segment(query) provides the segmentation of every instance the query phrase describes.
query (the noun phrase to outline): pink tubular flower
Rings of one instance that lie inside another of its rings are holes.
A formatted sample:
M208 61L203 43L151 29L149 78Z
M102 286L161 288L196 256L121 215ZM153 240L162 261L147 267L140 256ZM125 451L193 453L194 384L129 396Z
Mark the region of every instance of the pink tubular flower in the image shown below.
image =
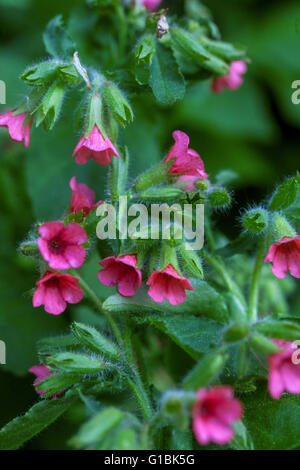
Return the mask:
M83 211L85 215L88 215L91 210L101 204L104 201L99 201L95 204L95 192L86 185L81 183L77 183L75 175L70 181L70 188L72 189L71 212L75 213Z
M41 381L49 377L55 373L51 372L49 368L45 365L43 364L39 364L41 365L34 366L29 369L29 372L33 373L36 377L34 381L34 386L36 391L39 395L43 395L48 391L46 390L38 390L38 386ZM53 394L52 398L55 398L59 396L59 393L54 395Z
M149 295L154 301L159 303L164 301L167 297L171 305L177 305L183 303L186 299L186 295L185 290L189 290L193 291L194 289L190 282L185 278L180 276L171 264L170 264L161 271L156 271L152 273L146 284L151 286L148 292Z
M283 350L268 357L270 370L268 378L268 387L270 395L275 399L279 399L285 390L292 394L300 394L300 363L296 363L299 361L293 361L294 355L297 350L296 344L281 340L273 339L273 342Z
M197 393L197 400L194 406L193 413L193 431L198 442L204 446L212 442L223 445L229 442L234 436L234 431L231 424L241 419L242 415L242 406L239 400L234 398L234 392L231 386L216 386L209 389L200 389Z
M105 165L110 164L112 155L119 158L119 154L112 143L108 137L105 139L96 125L95 125L87 138L84 136L81 138L75 149L73 153L73 158L76 154L75 160L77 164L84 164L90 160L90 159L94 159L97 163L101 165Z
M286 276L288 272L296 278L300 278L300 235L292 238L288 237L285 237L280 241L276 243L272 244L266 257L264 261L267 262L272 262L273 264L272 270L274 275L278 278L282 279Z
M38 240L38 246L43 257L48 263L50 268L55 269L69 269L70 267L77 268L83 264L85 256L85 249L81 245L87 241L87 235L83 228L78 223L69 223L66 227L62 221L54 221L52 222L48 222L39 227L38 231L41 236Z
M68 303L73 304L79 303L83 296L82 288L78 285L79 279L71 275L57 272L51 272L49 271L44 274L43 278L36 283L38 287L34 293L33 298L33 306L36 307L43 305L46 312L54 315L58 315L64 312Z
M152 11L156 9L162 1L163 0L143 0L143 4L147 9Z
M173 174L182 174L192 176L196 176L199 178L207 178L208 174L204 170L204 165L203 161L198 153L194 150L189 148L189 139L188 135L178 130L174 131L172 135L175 141L175 143L171 149L169 153L165 159L165 163L166 162L175 157L176 159L173 164L169 172Z
M118 292L124 296L132 296L136 294L136 287L140 289L142 278L141 270L137 268L137 255L126 255L115 258L114 256L103 259L99 263L104 269L98 272L98 277L100 282L105 285L111 287L118 284Z
M222 92L224 89L235 90L241 87L243 80L242 75L247 72L247 64L243 61L240 60L232 62L230 66L229 73L227 76L222 76L213 80L212 79L211 88L213 92L218 93Z
M20 142L24 141L25 148L29 146L30 138L30 131L31 121L24 126L24 123L28 113L19 114L14 116L14 111L12 111L7 113L0 116L0 127L7 127L9 132L10 137L16 142Z

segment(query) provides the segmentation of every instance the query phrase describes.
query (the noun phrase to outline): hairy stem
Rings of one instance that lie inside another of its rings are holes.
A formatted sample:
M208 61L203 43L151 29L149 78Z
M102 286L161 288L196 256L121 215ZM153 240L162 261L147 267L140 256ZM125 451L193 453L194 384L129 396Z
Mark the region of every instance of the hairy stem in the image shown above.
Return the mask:
M206 251L203 251L204 258L210 266L214 268L217 273L219 274L223 281L225 286L239 301L244 308L246 308L246 302L244 296L241 291L237 284L233 281L226 268L224 264L219 257L211 254Z
M262 266L263 266L265 249L265 241L263 238L260 243L256 258L255 264L252 276L250 295L249 308L249 321L254 322L257 320L258 314L259 287L259 284Z
M128 384L132 389L138 401L145 418L148 419L152 416L152 408L148 394L141 379L139 372L137 369L134 352L132 341L132 333L131 329L127 326L125 330L124 337L124 343L126 354L127 359L133 373L134 377L133 379L126 379Z
M99 298L86 282L84 279L82 279L78 272L73 269L70 269L71 274L78 278L79 280L79 284L85 292L93 302L98 310L104 315L111 328L111 329L115 336L120 346L121 344L122 346L123 342L121 332L118 326L111 315L106 311L103 308L101 300Z

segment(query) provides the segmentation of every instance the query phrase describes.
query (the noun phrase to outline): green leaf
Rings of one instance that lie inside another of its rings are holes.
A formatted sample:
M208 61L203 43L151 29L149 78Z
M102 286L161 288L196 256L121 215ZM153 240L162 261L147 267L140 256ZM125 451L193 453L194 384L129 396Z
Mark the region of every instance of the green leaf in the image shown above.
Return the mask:
M234 449L235 450L253 450L254 448L253 442L251 437L250 434L245 426L242 421L239 421L235 423L234 422L233 426L235 433L234 439L229 443L230 448Z
M253 439L255 450L289 450L300 446L300 395L285 395L279 400L272 399L265 387L261 387L254 393L249 393L244 396L244 422Z
M108 312L129 313L149 313L162 312L174 314L197 315L203 315L221 323L225 323L228 319L228 311L226 303L222 295L219 293L205 281L193 280L192 284L195 290L187 292L187 297L185 302L176 306L172 306L166 301L159 303L154 302L148 295L145 287L140 288L134 297L126 297L116 294L106 299L103 306Z
M271 338L282 339L288 341L300 340L300 326L295 323L287 321L280 321L266 320L261 322L260 322L255 325L255 329L261 333Z
M113 407L109 407L97 414L80 428L79 432L70 440L70 444L77 449L82 448L96 444L100 442L104 438L107 433L119 424L124 414L119 410Z
M157 42L156 46L156 50L152 61L150 79L149 84L158 102L164 105L172 105L177 101L183 99L185 92L185 84L184 79L179 69L176 61L171 50L162 45L161 43Z
M298 173L293 177L286 180L279 186L273 195L270 204L270 210L283 210L287 208L293 204L296 200L300 182L300 176Z
M0 450L10 450L17 449L30 439L47 427L57 419L71 407L75 402L77 398L70 390L64 397L54 400L43 400L33 406L25 415L16 418L10 422L0 430Z
M62 15L56 15L48 24L43 34L43 38L46 49L48 53L54 57L59 58L66 58L70 59L75 51L75 45L68 35L65 29L62 17Z
M215 345L220 340L220 332L221 328L218 324L211 320L190 315L178 314L172 315L149 315L136 319L142 323L148 323L154 326L160 330L173 340L174 342L188 353L192 357L196 360L204 353L209 351L211 345Z

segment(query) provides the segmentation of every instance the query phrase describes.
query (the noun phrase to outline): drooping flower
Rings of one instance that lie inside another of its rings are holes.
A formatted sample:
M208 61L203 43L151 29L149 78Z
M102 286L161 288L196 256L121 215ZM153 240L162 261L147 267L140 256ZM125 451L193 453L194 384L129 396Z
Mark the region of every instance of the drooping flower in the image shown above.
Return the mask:
M243 61L240 60L232 62L230 66L229 73L227 76L223 76L212 80L211 84L211 88L213 92L218 93L222 92L225 89L234 90L238 89L242 85L243 81L242 75L247 72L247 64Z
M270 395L275 399L279 399L285 390L292 394L300 394L300 364L293 361L293 356L297 347L295 343L288 342L281 340L273 339L273 342L283 350L268 356L270 370L268 378L268 387Z
M140 288L142 279L141 270L137 268L137 255L124 255L116 258L113 256L103 259L99 263L104 269L99 271L98 274L99 281L103 284L110 287L118 285L118 292L124 296L132 296L136 294L136 288Z
M119 158L119 154L112 143L108 137L105 139L100 131L96 125L95 125L87 138L84 136L81 138L75 149L73 153L73 158L76 154L75 160L77 164L84 164L90 160L90 159L94 159L97 163L101 165L105 165L110 164L111 160L111 156L115 156Z
M208 174L204 170L204 165L203 161L198 153L194 150L189 148L189 139L188 135L181 131L177 130L178 131L174 131L172 135L175 141L175 143L165 159L165 163L166 162L175 157L176 159L173 164L169 172L173 174L182 174L192 176L196 176L199 178L207 178Z
M48 391L46 390L38 390L38 386L41 381L49 377L55 373L51 372L49 368L45 365L41 364L31 367L28 371L36 376L36 378L34 381L34 386L36 391L39 395L43 395ZM53 394L52 398L55 398L59 396L59 393L54 395Z
M156 9L162 1L163 0L143 0L143 4L147 9L152 11Z
M33 296L33 306L36 307L43 305L46 312L54 315L58 315L64 312L67 306L67 303L74 304L79 303L83 296L82 288L78 285L79 279L71 275L57 272L51 272L49 271L44 274L43 278L36 283L37 287Z
M79 246L87 241L87 235L83 228L78 223L69 223L66 227L62 221L55 221L45 223L39 227L38 231L41 236L38 240L38 246L43 257L48 263L50 268L55 269L69 269L70 267L77 268L83 264L85 256L85 247Z
M267 262L272 262L273 264L272 270L274 275L278 278L282 279L286 276L288 272L296 278L300 278L300 235L291 238L289 237L283 237L279 242L272 244L266 257L264 261Z
M83 211L85 215L88 215L91 210L101 204L104 201L99 201L95 204L95 192L86 185L82 183L77 183L75 175L70 181L70 188L72 189L71 212L75 213Z
M223 445L229 442L234 436L234 431L231 424L242 418L242 406L239 400L234 397L234 390L229 386L215 386L208 389L200 389L197 393L197 400L193 409L193 431L198 442L204 446L212 442Z
M185 290L193 291L194 289L190 282L185 278L180 276L171 264L170 264L161 271L156 271L152 273L146 284L151 286L148 292L149 295L154 301L159 303L164 301L167 297L171 305L177 305L183 303L186 299L186 294Z
M10 136L14 141L19 142L25 141L24 142L25 147L28 147L30 142L30 132L31 120L25 126L25 121L27 117L27 113L22 113L15 116L13 111L7 113L0 116L0 127L7 127Z

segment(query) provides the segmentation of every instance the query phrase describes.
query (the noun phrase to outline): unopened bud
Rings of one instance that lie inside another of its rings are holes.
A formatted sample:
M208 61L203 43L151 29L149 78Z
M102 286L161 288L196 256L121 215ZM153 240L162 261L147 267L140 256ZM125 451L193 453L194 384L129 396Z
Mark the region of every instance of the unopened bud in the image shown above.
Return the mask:
M243 223L244 227L252 233L258 234L262 232L267 228L268 224L268 213L266 210L258 208L259 209L253 209L244 214L243 221Z

